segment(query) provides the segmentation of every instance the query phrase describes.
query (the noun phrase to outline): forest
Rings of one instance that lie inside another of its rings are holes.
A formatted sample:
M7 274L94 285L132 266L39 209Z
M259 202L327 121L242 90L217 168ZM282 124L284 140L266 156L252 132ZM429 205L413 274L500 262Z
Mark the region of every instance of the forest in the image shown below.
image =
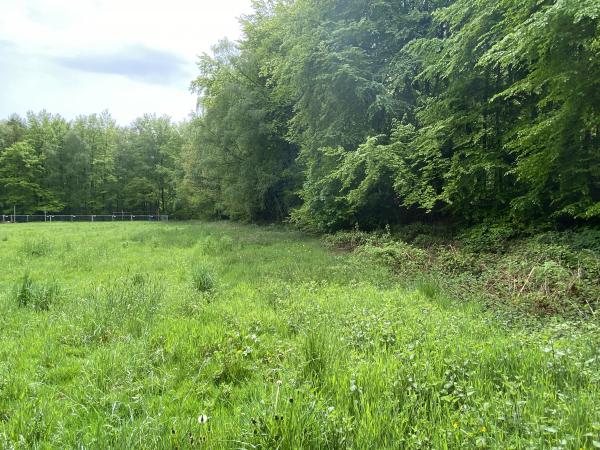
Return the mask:
M321 232L358 227L368 230L417 221L469 224L502 222L518 227L597 225L600 211L600 4L594 0L402 0L309 0L283 1L255 0L253 13L241 18L243 37L239 42L221 41L198 61L199 75L190 85L198 95L198 112L182 124L173 124L167 117L143 116L127 127L117 126L108 113L80 117L70 122L46 112L11 117L0 124L0 208L9 213L15 204L23 214L39 211L100 213L120 210L169 213L181 218L201 217L226 218L250 222L291 222L304 229Z
M179 129L169 118L146 115L136 120L128 127L119 127L108 112L86 116L81 116L70 122L57 115L43 111L36 114L31 112L24 118L14 115L0 124L0 208L4 213L31 214L47 211L68 214L130 212L153 214L173 211L176 206L176 181L182 140Z

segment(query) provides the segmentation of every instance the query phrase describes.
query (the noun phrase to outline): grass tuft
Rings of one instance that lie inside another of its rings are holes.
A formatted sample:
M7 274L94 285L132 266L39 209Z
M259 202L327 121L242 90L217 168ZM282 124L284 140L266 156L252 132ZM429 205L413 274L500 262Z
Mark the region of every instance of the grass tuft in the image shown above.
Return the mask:
M29 273L25 273L22 278L19 284L15 286L15 298L18 306L24 308L28 308L39 311L48 311L59 295L59 288L53 284L45 284L35 283L30 276Z
M201 292L212 292L215 288L215 279L212 273L208 268L203 265L198 264L193 267L191 271L191 278L193 287L196 291Z
M53 250L54 246L52 241L45 237L40 237L33 239L28 239L23 242L21 246L21 250L22 254L28 257L41 257L48 256Z

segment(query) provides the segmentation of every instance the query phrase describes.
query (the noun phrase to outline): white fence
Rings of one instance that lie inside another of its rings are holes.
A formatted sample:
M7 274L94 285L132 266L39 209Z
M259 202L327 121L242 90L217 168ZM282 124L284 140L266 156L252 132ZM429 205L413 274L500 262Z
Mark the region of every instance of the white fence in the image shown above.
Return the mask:
M17 223L40 222L94 222L127 221L169 221L169 215L150 215L128 214L119 214L108 215L53 215L49 214L43 215L0 215L0 223Z

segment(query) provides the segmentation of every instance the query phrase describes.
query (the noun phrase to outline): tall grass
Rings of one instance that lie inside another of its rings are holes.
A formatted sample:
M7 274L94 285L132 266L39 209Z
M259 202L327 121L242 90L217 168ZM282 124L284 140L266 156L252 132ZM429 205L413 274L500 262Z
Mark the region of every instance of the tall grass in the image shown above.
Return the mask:
M437 279L428 276L405 288L389 270L367 262L364 255L328 251L310 238L284 230L225 224L76 223L72 224L34 224L6 227L7 241L1 241L3 264L0 283L0 448L195 448L268 449L531 448L592 449L600 445L600 325L594 320L580 322L513 319L449 296ZM50 253L24 252L25 242L53 242ZM52 286L60 287L46 308L36 307ZM73 242L63 253L58 242ZM25 263L30 275L22 275Z
M25 273L14 289L14 297L19 307L28 308L40 311L48 311L57 298L60 292L58 287L54 284L38 283L33 280L29 273Z

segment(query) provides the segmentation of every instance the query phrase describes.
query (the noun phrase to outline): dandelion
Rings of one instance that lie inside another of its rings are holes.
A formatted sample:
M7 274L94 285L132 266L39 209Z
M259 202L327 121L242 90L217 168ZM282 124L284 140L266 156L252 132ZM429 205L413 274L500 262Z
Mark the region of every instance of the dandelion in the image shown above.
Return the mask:
M454 429L457 429L459 425L458 422L454 422L453 425Z
M209 417L203 414L201 414L198 418L198 423L202 425L206 424L208 422L209 418Z

